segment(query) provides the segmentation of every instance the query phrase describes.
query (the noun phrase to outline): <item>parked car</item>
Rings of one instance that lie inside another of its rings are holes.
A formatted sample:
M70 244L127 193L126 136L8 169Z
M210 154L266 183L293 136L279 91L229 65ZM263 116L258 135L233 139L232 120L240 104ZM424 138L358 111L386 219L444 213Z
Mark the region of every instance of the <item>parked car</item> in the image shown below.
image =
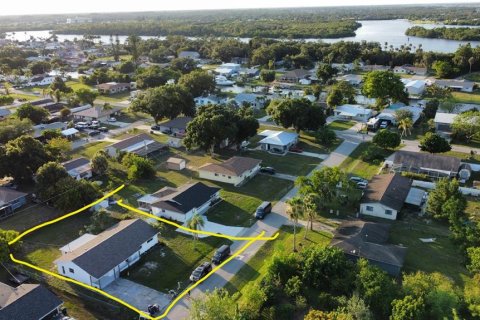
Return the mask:
M90 136L92 136L90 137L96 136L100 134L100 131L96 130L92 130L94 131L91 131L87 134Z
M379 127L382 129L384 129L388 127L389 123L386 121L382 121L384 122L381 122Z
M111 122L115 122L118 120L114 117L111 117L106 121Z
M168 135L172 134L172 131L168 129L161 131L162 133Z
M292 146L291 146L289 150L291 152L300 153L304 152L302 151L304 150L296 145Z
M75 122L75 127L78 128L87 128L88 126L89 125L85 122L77 122L76 124Z
M202 278L206 275L212 270L212 266L210 262L203 262L200 266L195 269L190 276L190 281L195 282L196 282Z
M92 120L94 121L91 121L91 125L99 125L100 123L100 122L96 120Z
M151 130L158 131L160 130L160 126L158 125L153 125L152 127L151 125Z
M273 175L277 172L276 171L273 167L261 167L260 170L261 173L265 173Z
M107 132L110 130L106 127L101 127L97 129L99 130L97 131L103 132Z
M231 252L230 247L229 245L222 245L215 253L212 259L212 263L217 265L221 263L229 256Z
M360 177L354 176L350 178L350 182L351 181L355 183L357 183L361 182L368 183L368 180L362 178Z
M255 213L255 218L258 219L263 219L267 214L271 212L272 208L272 206L271 202L265 201L258 207Z
M366 182L358 182L357 184L357 188L360 189L365 189L367 187L368 183Z

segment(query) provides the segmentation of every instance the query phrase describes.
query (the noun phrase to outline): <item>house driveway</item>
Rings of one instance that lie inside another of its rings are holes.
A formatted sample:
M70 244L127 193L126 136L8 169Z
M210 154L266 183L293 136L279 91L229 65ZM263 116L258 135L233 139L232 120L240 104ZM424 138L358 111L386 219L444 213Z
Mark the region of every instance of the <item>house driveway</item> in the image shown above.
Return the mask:
M148 305L158 304L161 310L168 306L170 303L170 299L167 294L158 291L134 282L123 278L119 278L103 290L108 293L130 304L135 307L148 313L147 310Z
M216 223L209 221L208 220L206 216L203 216L204 220L204 225L201 229L201 231L205 231L232 236L237 236L241 233L248 229L246 228L240 227L236 227L228 226ZM175 231L186 234L191 235L191 233L182 229L178 229ZM204 238L209 236L208 235L198 234L199 239L200 238ZM186 224L182 225L186 227Z

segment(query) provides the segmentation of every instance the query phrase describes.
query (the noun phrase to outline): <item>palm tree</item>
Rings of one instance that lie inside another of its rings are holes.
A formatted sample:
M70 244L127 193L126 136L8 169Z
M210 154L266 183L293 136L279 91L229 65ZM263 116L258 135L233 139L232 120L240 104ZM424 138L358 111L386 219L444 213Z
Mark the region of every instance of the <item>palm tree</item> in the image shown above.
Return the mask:
M405 118L401 120L400 119L398 126L399 129L402 129L402 132L401 137L403 137L403 135L407 135L406 136L410 135L411 131L410 131L413 125L413 122L411 118Z
M58 103L61 99L63 94L63 92L58 89L54 90L52 89L48 89L48 91L46 91L54 101ZM44 94L46 93L42 91L43 95Z
M307 225L305 231L304 239L306 239L307 234L308 230L308 226L310 223L310 230L313 230L313 220L317 217L318 213L318 195L313 193L308 193L303 199L303 203L304 215L307 219Z
M287 209L287 213L289 217L293 224L293 251L296 252L296 227L298 223L299 218L302 216L303 212L303 202L301 198L299 197L295 197L290 199L287 201L288 206Z
M197 231L204 227L205 221L202 215L200 214L196 211L195 210L191 218L186 221L186 224L187 228ZM194 246L195 246L195 242L198 238L198 233L194 232L192 232L192 234L194 242Z
M475 62L475 58L473 56L469 58L468 61L470 68L469 74L470 73L472 72L472 66Z
M113 109L113 106L109 103L104 103L102 107L102 110L105 111L109 111Z

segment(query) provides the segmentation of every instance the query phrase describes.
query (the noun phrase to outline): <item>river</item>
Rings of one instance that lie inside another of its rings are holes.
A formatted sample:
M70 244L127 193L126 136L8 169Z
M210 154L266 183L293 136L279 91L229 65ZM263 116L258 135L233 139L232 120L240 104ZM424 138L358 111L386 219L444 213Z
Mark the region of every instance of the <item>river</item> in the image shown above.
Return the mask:
M460 44L465 44L469 41L463 41L409 37L405 35L405 31L410 27L415 26L421 26L428 28L440 27L443 25L435 24L419 24L413 23L407 20L400 19L398 20L376 20L358 21L363 25L356 32L356 36L343 38L331 39L303 39L308 42L323 41L329 43L337 42L342 40L347 41L369 41L379 42L384 47L386 42L388 47L392 45L397 48L403 45L412 45L412 49L417 49L420 43L425 51L433 51L449 53L454 52ZM22 41L28 40L30 37L39 38L47 38L51 36L50 31L47 30L43 31L27 31L11 32L7 33L7 38ZM73 41L75 38L80 39L83 35L68 35L58 34L58 39L61 43L65 40ZM111 37L107 36L101 36L96 41L101 41L104 43L109 43ZM142 36L143 39L156 38L165 39L165 36ZM480 46L480 41L471 41L472 46ZM119 36L119 40L123 43L128 36ZM240 38L241 41L247 42L251 38ZM449 27L459 27L457 26L446 26ZM470 26L473 27L480 27L480 26Z

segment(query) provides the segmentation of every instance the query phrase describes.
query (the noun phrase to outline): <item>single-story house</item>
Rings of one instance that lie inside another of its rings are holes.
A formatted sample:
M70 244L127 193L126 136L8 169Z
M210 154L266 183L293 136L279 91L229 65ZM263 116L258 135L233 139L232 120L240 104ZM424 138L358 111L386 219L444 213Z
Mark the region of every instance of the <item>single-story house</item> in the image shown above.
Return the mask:
M0 320L47 320L61 313L63 302L58 297L45 287L39 284L22 284L19 286L14 288L4 283L0 282Z
M226 76L230 76L235 73L237 73L240 71L241 67L241 65L236 63L224 63L214 70L216 72L215 73Z
M268 130L263 130L259 135L265 137L259 141L262 150L263 150L275 153L283 154L287 153L290 148L298 143L298 134L296 133L282 131Z
M105 109L100 106L96 106L86 109L74 112L72 112L74 119L84 121L90 121L97 120L95 121L105 122L110 118L118 114L121 109L120 107L114 107L111 109Z
M68 139L73 139L79 131L77 129L73 128L69 128L61 131L62 136Z
M434 119L435 127L435 128L437 132L441 132L449 134L452 130L451 125L452 125L457 114L438 112L437 112Z
M423 80L414 80L402 79L402 81L405 85L405 89L409 96L418 96L422 95L425 89L426 85L425 81Z
M176 118L159 124L161 132L166 131L170 131L175 136L180 135L178 136L182 136L186 134L186 130L189 122L190 122L194 119L190 117L178 117Z
M133 87L131 83L125 83L110 82L106 83L100 84L97 87L99 93L104 94L114 94L123 92L128 91L135 88Z
M441 88L449 88L455 91L469 92L469 93L473 92L474 85L475 83L471 81L463 80L443 79L439 79L434 82L434 84Z
M334 111L335 116L340 118L347 119L352 119L364 122L368 120L373 114L373 111L360 105L344 104L345 105L337 106Z
M84 157L80 157L80 158L73 159L66 162L63 162L62 165L71 177L77 179L77 180L84 179L90 179L92 176L92 169L91 165L90 160Z
M27 86L46 86L50 85L54 82L55 78L55 77L50 76L46 75L48 76L42 75L44 76L35 76L31 78L27 84Z
M254 177L260 169L260 165L262 161L254 158L235 156L221 163L215 164L211 163L201 166L198 170L200 178L232 184L235 186L239 186L249 179Z
M407 151L397 151L394 155L385 161L386 167L390 168L391 172L395 172L399 173L404 172L409 172L425 174L431 178L437 178L448 177L452 178L457 176L460 169L461 163L460 159L453 157L433 154Z
M4 187L0 187L0 218L2 218L13 214L15 210L19 208L27 203L27 198L28 194L26 193L20 192L16 190Z
M391 105L383 110L380 114L376 115L375 117L381 120L385 120L390 122L391 124L395 125L397 124L396 113L397 110L406 110L411 112L412 114L412 119L413 123L416 123L420 117L423 110L421 107L417 106L407 106L400 102Z
M239 93L233 99L238 106L248 105L256 109L264 108L267 97L265 95L261 95L250 93Z
M155 193L150 195L146 195L137 200L140 209L151 212L155 215L176 221L185 222L191 218L195 212L201 214L205 213L208 209L220 199L220 188L208 186L200 182L191 184L187 184L179 188L164 187Z
M402 66L398 66L394 67L393 72L397 74L403 74L420 75L424 76L427 72L427 69L423 67L417 67L410 65L404 65Z
M367 259L371 264L376 266L393 276L399 276L405 260L407 248L400 246L387 243L391 225L384 223L367 222L360 220L351 220L343 222L335 231L330 245L338 248L342 250L348 258L355 262L361 258Z
M352 85L353 86L358 86L362 83L363 79L363 77L362 75L352 74L347 74L345 75L344 75L337 77L337 81L345 81Z
M296 83L303 79L308 79L311 75L311 74L308 70L302 69L296 69L294 70L288 71L280 77L280 81Z
M392 69L388 66L380 65L363 65L362 67L361 65L361 70L364 71L387 71Z
M178 54L178 58L187 58L191 59L196 60L200 59L200 53L199 53L195 51L182 51Z
M339 73L349 72L353 70L354 68L354 64L352 63L332 63L331 66L336 69L337 69Z
M254 77L259 75L260 74L260 70L257 68L242 68L241 70L240 68L239 74L242 75L249 77Z
M181 158L170 157L167 161L166 164L168 169L178 171L180 171L186 168L186 160Z
M62 131L66 129L67 125L65 123L61 122L52 122L54 123L45 124L41 124L33 126L33 131L34 129L33 136L35 138L40 138L43 134L44 131L49 130L58 130Z
M115 157L118 153L123 152L128 152L136 154L140 156L147 156L157 152L168 150L168 146L157 141L147 134L142 133L122 140L106 147L105 150L111 157Z
M120 277L120 273L128 268L139 260L141 256L158 243L158 231L148 223L140 219L130 219L121 221L110 228L97 235L93 239L85 238L82 242L78 242L71 246L71 250L53 262L57 265L58 273L86 284L100 289L104 288ZM66 252L64 246L62 252Z
M398 214L402 208L409 193L412 181L408 178L404 177L400 174L391 173L374 176L365 189L360 204L360 214L365 215L383 218L391 220L396 220Z
M226 100L225 98L221 98L215 95L209 95L204 97L202 96L194 98L194 100L196 107L198 107L210 104L212 105L223 104L227 101Z

